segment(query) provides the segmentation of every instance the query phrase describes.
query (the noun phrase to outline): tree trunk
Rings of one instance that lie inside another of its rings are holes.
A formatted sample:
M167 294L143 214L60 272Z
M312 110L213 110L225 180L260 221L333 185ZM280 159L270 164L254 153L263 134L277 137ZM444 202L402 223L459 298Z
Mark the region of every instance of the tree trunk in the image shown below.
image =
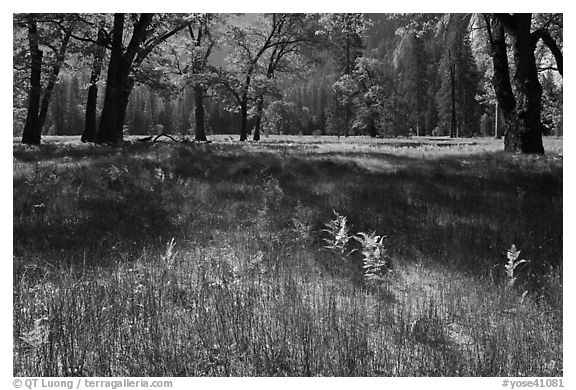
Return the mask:
M204 95L203 86L194 86L195 104L195 125L196 123L195 139L198 141L207 141L205 130L205 112L203 104Z
M543 153L541 113L541 101L542 89L538 80L536 64L534 54L534 42L530 34L531 14L494 14L490 17L489 34L494 70L493 83L502 119L505 150L513 152L532 153ZM512 88L507 53L505 32L509 35L511 39L515 70L513 79L516 95L515 96Z
M253 62L248 69L244 83L242 95L240 102L241 116L240 141L246 141L248 137L247 119L248 103L248 93L249 87L251 83L251 77L255 67L255 63Z
M377 134L377 129L373 118L370 118L368 126L369 133L370 137L375 138L376 138Z
M41 129L39 121L40 100L42 92L41 79L41 72L43 52L39 49L38 44L37 25L32 16L28 21L28 36L30 49L31 59L30 86L28 97L28 101L27 116L22 138L22 143L39 145L41 140Z
M514 14L510 22L503 25L511 40L513 57L516 66L512 80L517 95L515 113L517 124L516 131L508 131L505 136L505 151L518 151L524 153L544 153L542 138L541 108L542 88L538 78L538 72L534 53L535 47L530 35L531 19L531 14Z
M351 102L346 102L344 105L344 136L347 137L349 136L350 126L352 115L352 106Z
M97 103L98 87L96 83L91 83L88 91L85 115L85 127L81 139L82 142L93 142L96 140L97 130L97 126L96 109Z
M255 141L259 141L260 139L260 135L261 121L263 114L263 108L264 100L262 95L261 95L257 97L256 109L255 124L254 129L253 140Z
M65 58L65 55L70 38L72 33L71 30L67 30L62 42L60 49L56 56L56 61L53 66L50 76L43 94L39 117L38 120L38 125L41 132L47 117L49 106L51 99L53 90L58 78L60 70Z
M114 72L108 72L106 92L100 121L99 130L96 139L96 143L117 143L123 141L123 126L130 93L134 84L134 80L127 74L123 74L115 75Z
M147 40L149 33L149 28L153 20L154 14L150 13L141 13L133 26L130 40L125 49L123 43L125 14L117 13L114 16L111 51L104 101L98 134L96 138L96 143L117 143L123 140L123 126L130 94L134 85L133 70L138 67L157 45L169 38L187 26L188 22L180 24L173 29L154 39Z
M247 97L248 96L244 95L240 106L241 110L241 120L240 137L240 141L246 141L248 136L247 127Z
M490 45L494 71L493 80L492 80L497 101L498 113L501 118L498 123L504 126L498 126L497 138L503 134L514 133L516 125L516 119L514 113L516 102L511 86L505 34L503 26L495 16L490 18L489 31Z
M455 85L455 76L454 65L451 63L449 66L450 70L451 86L451 124L450 137L452 138L457 137L457 129L456 108Z
M83 134L81 138L81 142L93 142L96 140L97 132L97 119L96 115L98 91L98 86L97 84L100 78L105 51L104 47L100 46L95 47L93 62L90 79L90 85L88 91L85 115L85 126Z
M111 55L107 74L106 89L98 133L96 139L96 143L117 143L123 140L123 127L125 112L128 102L128 98L134 82L129 73L131 64L127 62L123 55L123 45L122 41L124 20L124 14L115 14L114 18L113 37Z
M555 41L550 35L548 31L541 31L543 30L533 33L535 34L534 39L534 45L540 37L544 43L549 49L553 55L556 61L557 69L561 76L563 76L563 55L562 51Z

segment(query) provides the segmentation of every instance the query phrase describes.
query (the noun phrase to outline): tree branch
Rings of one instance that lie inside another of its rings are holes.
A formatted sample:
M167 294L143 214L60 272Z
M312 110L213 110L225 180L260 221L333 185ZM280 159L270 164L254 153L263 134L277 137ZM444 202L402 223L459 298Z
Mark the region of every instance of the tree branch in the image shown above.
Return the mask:
M492 47L494 43L492 31L489 16L486 14L482 14L486 25L489 41L491 49L492 51Z
M232 86L228 80L222 78L218 78L218 83L225 87L233 96L237 101L240 105L242 101L241 97L234 87Z
M83 37L73 34L71 34L71 38L72 38L79 41L84 42L92 43L105 48L111 50L111 45L102 41L88 37Z
M125 53L125 57L128 64L132 64L134 62L137 55L140 51L139 50L141 44L144 40L146 35L146 31L148 27L152 21L154 14L146 13L140 14L140 16L134 27L131 38ZM143 59L143 58L139 61L136 62L140 63Z
M559 15L559 14L554 13L556 14L552 14L552 16L538 29L541 30L547 30L550 25Z
M190 21L181 24L169 31L162 35L157 37L145 44L143 49L138 50L136 57L134 61L134 65L136 66L140 65L143 61L152 51L156 47L161 43L185 28L190 25Z
M542 39L543 43L547 46L553 55L556 61L557 67L558 72L563 76L563 55L562 51L557 44L550 34L548 30L543 29L539 29L531 34L534 46L535 46L539 39Z
M204 67L207 63L208 59L215 44L214 41L211 41L205 53L203 60L202 66Z
M171 54L173 55L177 72L171 72L174 74L183 75L184 73L184 72L181 67L180 60L177 51L173 48L171 48Z
M186 27L188 27L188 31L191 39L194 41L195 41L195 37L193 29L191 24L190 24Z

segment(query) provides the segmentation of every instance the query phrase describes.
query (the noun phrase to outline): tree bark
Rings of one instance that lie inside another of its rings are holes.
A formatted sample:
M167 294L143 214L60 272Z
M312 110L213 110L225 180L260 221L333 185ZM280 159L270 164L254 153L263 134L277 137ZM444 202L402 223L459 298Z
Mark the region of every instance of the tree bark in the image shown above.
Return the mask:
M27 116L22 138L22 143L29 144L39 145L41 140L41 129L39 121L40 100L42 92L41 79L41 72L43 52L39 49L38 40L37 23L32 15L27 21L28 29L28 36L31 58L30 87L28 97L28 101Z
M146 37L146 30L152 20L152 14L142 14L134 27L131 39L125 52L123 51L124 14L114 14L114 24L112 34L112 42L111 53L107 76L106 89L98 133L96 139L96 143L117 143L123 141L123 127L130 94L134 85L134 80L131 74L133 64L143 41ZM145 53L141 54L139 61L143 60L147 53L153 49L150 45Z
M253 140L255 141L259 141L261 137L260 136L261 121L263 114L264 97L261 95L257 97L256 106L255 124L254 129Z
M451 91L451 123L450 138L454 138L457 137L457 125L456 108L455 85L455 74L454 65L450 58L449 70L450 68Z
M505 150L512 151L519 151L523 153L534 153L543 154L541 111L542 88L538 78L538 72L534 53L535 47L530 35L531 19L531 14L515 14L504 25L505 30L511 38L513 56L516 67L512 80L516 91L516 102L515 113L518 123L517 131L505 134Z
M498 114L501 114L501 120L498 122L504 126L498 126L497 138L503 134L512 133L516 132L517 123L514 113L514 109L516 105L516 101L512 90L506 44L506 37L504 29L499 19L492 15L487 22L490 43L491 55L493 63L494 73L492 81L497 101L498 110Z
M371 117L369 120L368 128L370 137L375 138L376 138L377 134L377 130L374 119Z
M67 48L72 32L69 28L65 33L61 46L58 53L56 55L56 61L53 66L52 71L49 77L42 99L40 111L38 119L38 125L41 133L43 127L48 113L49 106L51 99L53 90L58 78L61 67L64 61Z
M93 142L96 140L97 132L97 117L96 112L97 106L98 88L97 84L101 75L102 66L105 54L105 48L99 45L95 45L94 50L93 64L91 69L90 84L88 91L85 115L85 126L83 134L81 138L81 142ZM104 36L102 32L100 32L99 41L104 41Z
M252 64L249 69L246 76L244 84L243 91L240 103L241 124L240 131L240 141L246 141L248 137L247 119L248 111L248 91L251 81L251 76L254 69L254 64Z
M351 102L346 102L344 105L344 136L347 137L349 136L350 127L350 123L352 118L352 106Z
M205 14L202 18L196 35L191 25L188 25L188 31L193 43L197 50L201 50L202 44L207 39L209 40L209 44L204 53L201 59L194 56L192 61L193 63L192 69L194 74L201 74L204 70L206 66L214 44L214 42L210 36L208 27L211 18L210 14ZM200 84L193 85L195 104L195 140L200 141L207 141L205 130L205 118L204 97L204 87Z
M122 132L123 122L119 120L121 116L120 107L122 104L122 90L128 86L128 70L125 70L122 50L122 39L124 28L124 14L115 14L112 35L112 44L111 53L107 76L107 82L99 129L96 139L96 143L115 143L122 140Z
M241 127L240 130L240 141L246 141L248 137L247 119L248 107L248 92L251 82L252 75L255 66L255 62L253 62L247 72L247 74L244 82L242 96L240 100ZM259 57L259 55L256 58L256 62Z
M98 90L97 81L97 77L93 70L91 76L90 85L88 90L86 107L85 116L85 126L83 134L81 138L81 142L94 142L96 138L97 132L97 122L96 113Z
M240 137L240 141L246 141L248 137L247 126L247 106L248 104L247 99L247 95L245 94L242 99L240 107L241 111L241 118Z
M195 121L196 125L195 138L198 141L207 141L205 130L205 112L203 103L204 95L204 91L202 86L194 86L195 104Z
M116 74L109 72L108 75L106 93L100 123L98 134L96 138L96 143L117 143L123 141L123 127L125 116L130 94L134 84L134 80L129 75L122 72Z
M490 17L489 34L494 70L493 83L501 114L504 127L504 143L506 151L528 153L543 153L541 113L541 103L542 89L538 79L534 50L534 41L530 34L531 14L494 14ZM515 66L515 72L512 80L514 84L516 97L512 88L506 46L506 34L510 35Z

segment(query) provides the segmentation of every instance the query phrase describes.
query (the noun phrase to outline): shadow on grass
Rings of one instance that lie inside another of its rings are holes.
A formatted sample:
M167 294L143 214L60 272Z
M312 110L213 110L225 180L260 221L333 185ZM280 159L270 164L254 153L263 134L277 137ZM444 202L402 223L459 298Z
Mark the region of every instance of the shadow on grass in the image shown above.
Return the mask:
M203 243L216 231L245 226L253 228L266 202L277 202L272 216L278 229L289 228L293 210L299 203L314 210L310 222L317 233L332 216L333 210L347 216L353 231L374 231L387 237L387 245L394 256L407 259L422 259L456 264L469 272L489 274L493 266L504 262L506 249L513 243L533 260L525 268L528 273L537 274L562 263L562 166L560 162L496 153L426 158L390 153L345 153L316 155L305 150L300 154L297 147L289 153L279 153L266 147L256 151L237 145L216 145L132 144L117 149L82 145L46 146L34 149L18 146L15 151L14 210L14 231L15 257L23 247L40 255L48 251L97 252L112 255L119 246L136 253L144 246L159 247L172 238ZM270 198L268 183L273 178L278 182L277 194ZM365 158L377 160L375 168L364 164ZM46 162L43 166L33 165L37 160Z

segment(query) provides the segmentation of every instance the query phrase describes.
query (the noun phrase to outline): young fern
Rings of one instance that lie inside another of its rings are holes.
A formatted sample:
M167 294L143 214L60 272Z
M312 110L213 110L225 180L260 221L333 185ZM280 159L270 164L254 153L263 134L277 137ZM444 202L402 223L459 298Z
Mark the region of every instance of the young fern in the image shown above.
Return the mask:
M336 254L345 254L350 240L353 239L361 245L361 253L363 257L363 277L368 284L376 284L381 281L391 267L391 261L383 242L386 237L378 235L374 232L369 234L360 232L353 236L350 235L346 216L343 216L334 211L335 218L325 225L326 229L321 230L328 233L328 238L323 239L326 244L324 247ZM354 249L348 253L351 254L359 249Z
M380 236L375 234L375 232L368 234L361 232L351 238L359 242L362 247L364 279L370 284L378 282L382 280L382 278L390 268L390 258L385 247L384 246L383 241L386 236Z
M341 216L334 210L335 218L325 225L326 229L321 230L328 233L329 237L324 239L327 245L323 246L335 253L344 254L349 241L351 237L349 234L349 229L347 225L347 220L346 216Z
M507 277L507 287L512 288L516 280L515 271L516 267L521 264L529 262L529 260L522 259L518 260L519 256L521 252L513 243L512 245L507 251L507 257L508 261L505 265L505 270Z

